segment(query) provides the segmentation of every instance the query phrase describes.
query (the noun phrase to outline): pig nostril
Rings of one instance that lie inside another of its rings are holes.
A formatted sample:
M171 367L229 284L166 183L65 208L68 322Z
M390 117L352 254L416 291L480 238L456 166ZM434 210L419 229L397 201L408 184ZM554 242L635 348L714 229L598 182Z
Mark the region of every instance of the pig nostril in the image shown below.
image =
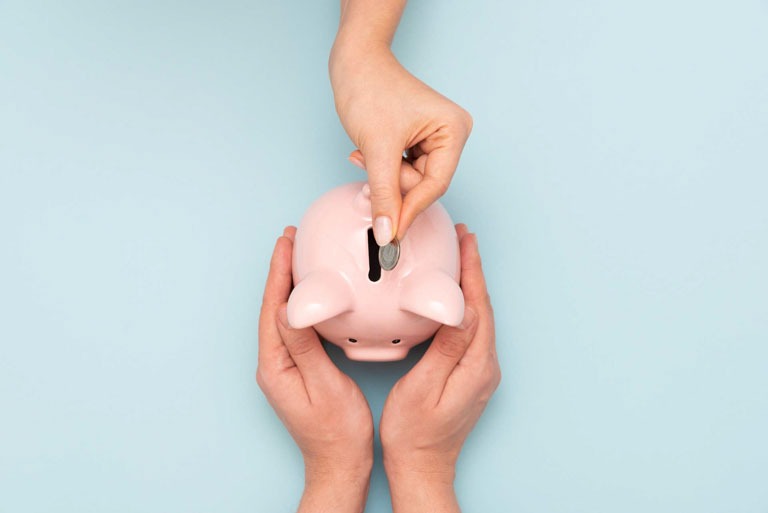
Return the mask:
M350 338L347 340L351 343L357 343L357 339L351 338Z
M399 344L401 341L401 339L394 339L393 341L392 339L392 344Z

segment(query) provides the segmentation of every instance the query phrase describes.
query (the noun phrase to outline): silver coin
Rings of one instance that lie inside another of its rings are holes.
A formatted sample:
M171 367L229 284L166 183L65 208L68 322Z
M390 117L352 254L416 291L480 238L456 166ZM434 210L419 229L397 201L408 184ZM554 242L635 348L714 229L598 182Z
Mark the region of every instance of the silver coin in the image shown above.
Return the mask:
M382 269L389 271L395 268L399 260L400 254L400 245L398 239L393 239L390 243L379 248L378 255L379 263Z

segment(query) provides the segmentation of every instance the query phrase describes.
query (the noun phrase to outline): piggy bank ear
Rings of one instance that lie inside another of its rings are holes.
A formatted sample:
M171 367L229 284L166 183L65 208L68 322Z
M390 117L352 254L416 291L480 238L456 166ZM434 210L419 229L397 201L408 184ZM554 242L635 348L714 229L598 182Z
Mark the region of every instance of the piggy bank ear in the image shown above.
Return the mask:
M306 276L294 289L289 297L287 309L288 322L292 328L299 329L308 327L329 319L352 309L354 302L352 291L349 284L340 273L329 271L316 271Z
M429 271L423 272L415 271L402 281L399 303L401 309L449 326L458 326L463 319L464 311L464 297L459 285L446 273L439 271Z

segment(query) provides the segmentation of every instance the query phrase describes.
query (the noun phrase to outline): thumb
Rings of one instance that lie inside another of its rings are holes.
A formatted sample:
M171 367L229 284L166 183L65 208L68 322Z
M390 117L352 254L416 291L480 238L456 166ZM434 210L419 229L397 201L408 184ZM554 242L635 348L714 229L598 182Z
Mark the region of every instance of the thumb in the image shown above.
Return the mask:
M287 314L287 303L284 303L278 310L277 326L284 345L305 381L312 381L325 372L328 366L335 367L325 351L314 328L292 329L288 323Z
M369 147L361 148L365 161L371 193L372 214L374 235L378 245L383 246L391 242L397 232L402 202L399 182L402 157L402 150L391 144L380 143Z
M436 394L435 401L439 399L445 384L453 370L462 358L474 337L478 326L478 317L475 311L470 307L466 307L462 323L458 327L443 326L439 329L430 346L422 358L411 371L412 379L416 381L418 386L429 395Z

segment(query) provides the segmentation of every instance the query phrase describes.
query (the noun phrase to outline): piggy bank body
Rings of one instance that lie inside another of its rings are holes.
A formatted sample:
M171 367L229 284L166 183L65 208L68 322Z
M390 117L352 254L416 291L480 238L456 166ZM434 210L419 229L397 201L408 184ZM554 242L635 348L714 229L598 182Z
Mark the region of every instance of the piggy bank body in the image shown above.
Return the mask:
M453 223L444 208L438 202L432 205L415 219L400 246L400 258L394 269L388 271L379 267L378 250L372 231L370 192L367 184L360 182L345 185L330 191L313 203L301 221L296 234L293 257L293 278L295 286L288 301L288 322L294 328L313 326L323 338L341 347L349 358L355 360L384 361L399 360L406 356L410 348L430 338L442 324L454 326L461 324L464 312L463 294L459 286L460 263L458 241Z

